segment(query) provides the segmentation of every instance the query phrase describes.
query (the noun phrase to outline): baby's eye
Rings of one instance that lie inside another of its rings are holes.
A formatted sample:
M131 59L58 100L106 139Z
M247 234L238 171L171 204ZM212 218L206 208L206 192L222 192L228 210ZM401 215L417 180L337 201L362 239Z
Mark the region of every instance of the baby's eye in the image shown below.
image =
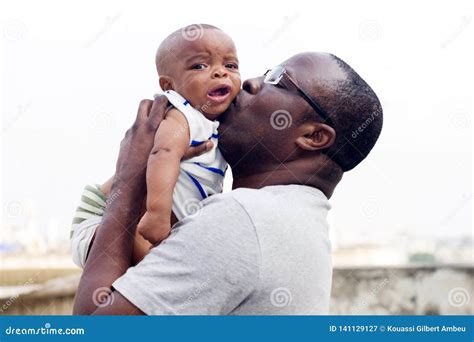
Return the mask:
M194 64L191 68L197 70L202 70L206 68L206 65L202 63L196 63L198 64Z
M227 68L231 69L238 70L238 65L234 63L228 63L224 66Z

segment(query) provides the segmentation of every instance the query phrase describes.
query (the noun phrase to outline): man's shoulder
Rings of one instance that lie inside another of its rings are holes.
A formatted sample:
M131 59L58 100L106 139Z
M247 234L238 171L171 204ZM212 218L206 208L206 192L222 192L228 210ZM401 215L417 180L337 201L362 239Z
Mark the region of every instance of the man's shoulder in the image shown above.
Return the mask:
M268 186L260 189L240 188L236 189L224 194L220 194L213 199L217 201L235 201L241 205L243 210L247 211L251 208L269 207L283 205L286 207L299 206L305 206L310 203L320 202L320 204L329 205L327 197L318 189L312 187L301 185L295 185L280 185Z
M328 200L320 190L308 186L298 185L276 185L258 189L240 188L227 193L214 195L202 202L204 207L209 207L209 215L213 217L220 217L219 213L225 213L223 217L228 222L235 219L238 222L243 216L248 217L254 226L258 226L260 223L265 224L274 219L278 219L284 223L289 220L293 221L298 220L303 216L315 216L325 215L330 208Z
M252 233L254 226L247 210L248 205L242 205L233 192L212 195L197 204L194 200L190 202L188 208L192 213L177 223L174 227L187 230L188 228L194 230L196 234L203 234L201 237L209 235L213 238L217 238L230 234L235 234Z

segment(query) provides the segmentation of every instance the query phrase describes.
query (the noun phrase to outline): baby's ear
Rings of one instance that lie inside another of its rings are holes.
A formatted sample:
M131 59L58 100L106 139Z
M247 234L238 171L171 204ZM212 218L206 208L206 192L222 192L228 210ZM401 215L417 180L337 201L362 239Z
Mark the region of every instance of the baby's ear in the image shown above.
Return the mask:
M160 76L159 81L160 86L163 91L170 90L174 90L174 83L170 76Z

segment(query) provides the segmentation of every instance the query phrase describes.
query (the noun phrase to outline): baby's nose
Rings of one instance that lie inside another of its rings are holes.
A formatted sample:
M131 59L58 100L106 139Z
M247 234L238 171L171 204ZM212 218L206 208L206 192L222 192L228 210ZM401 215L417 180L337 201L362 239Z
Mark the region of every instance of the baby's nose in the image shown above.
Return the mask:
M219 78L219 77L223 77L227 76L227 70L224 68L220 67L215 69L214 68L213 76Z

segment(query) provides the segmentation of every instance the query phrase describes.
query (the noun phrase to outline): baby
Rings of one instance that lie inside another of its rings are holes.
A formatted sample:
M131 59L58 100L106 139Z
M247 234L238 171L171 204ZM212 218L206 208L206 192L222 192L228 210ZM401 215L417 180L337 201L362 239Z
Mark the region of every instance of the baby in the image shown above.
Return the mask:
M158 244L169 235L171 226L176 220L172 218L172 212L178 221L196 210L196 204L210 195L221 192L226 163L217 147L218 134L217 129L220 123L214 120L227 109L239 91L241 83L236 50L232 39L221 30L209 25L196 25L173 33L163 41L158 50L156 60L160 86L173 106L167 113L165 118L160 125L155 136L155 143L148 161L146 177L147 187L146 212L138 224L138 232L153 245ZM211 138L214 143L213 149L200 156L180 162L189 146L200 144Z
M240 90L241 83L236 48L231 38L218 28L208 25L191 25L169 35L159 46L156 56L156 64L161 88L171 104L155 135L155 142L148 161L146 176L147 187L146 210L137 227L137 231L152 245L157 245L169 235L172 225L195 211L201 200L211 195L222 191L223 179L227 165L218 148L218 128L219 122L214 120L227 109ZM86 188L87 193L91 194L83 206L96 217L101 215L105 204L101 195L108 195L112 182L112 178L99 188ZM188 160L181 161L188 148L208 141L213 140L213 148L201 155ZM73 225L87 219L81 207L84 202L85 191L81 205L76 212ZM96 210L92 210L94 198L98 201Z

